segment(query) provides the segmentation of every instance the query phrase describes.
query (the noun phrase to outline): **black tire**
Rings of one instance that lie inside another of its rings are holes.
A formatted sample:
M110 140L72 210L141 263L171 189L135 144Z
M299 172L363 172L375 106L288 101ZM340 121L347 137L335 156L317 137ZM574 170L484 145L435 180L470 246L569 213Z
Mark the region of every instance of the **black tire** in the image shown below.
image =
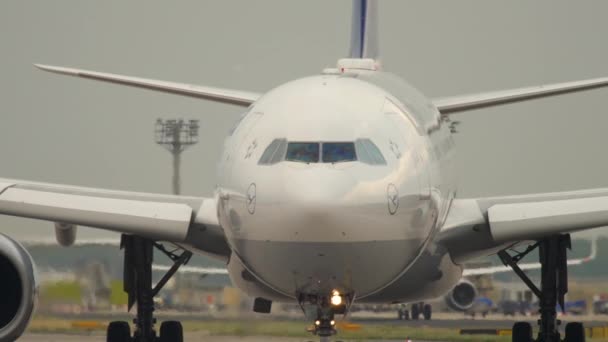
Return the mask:
M532 327L530 323L526 322L517 322L513 325L512 332L512 342L533 342L533 336Z
M404 320L404 314L402 310L399 310L398 313L398 320Z
M420 308L419 304L413 304L411 307L411 319L414 320L418 320L419 318L420 312Z
M424 320L431 320L432 316L432 306L429 304L425 304L423 307L422 313L424 318Z
M565 330L565 342L585 342L586 338L585 336L585 332L583 324L579 322L571 322L566 325Z
M183 342L183 331L182 324L177 321L166 321L162 323L160 329L160 342Z
M405 310L404 313L404 320L409 321L410 319L409 311L407 310Z
M121 321L113 321L108 325L107 332L107 337L106 342L131 342L131 335L130 326L127 322Z

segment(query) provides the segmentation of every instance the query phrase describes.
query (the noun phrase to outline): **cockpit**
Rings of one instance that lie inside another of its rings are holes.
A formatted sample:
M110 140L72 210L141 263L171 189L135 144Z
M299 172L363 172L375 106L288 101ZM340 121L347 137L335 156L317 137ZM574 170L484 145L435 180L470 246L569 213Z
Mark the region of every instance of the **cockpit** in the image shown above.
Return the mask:
M386 161L378 147L369 139L358 139L353 142L325 142L303 141L289 141L283 138L273 140L263 153L258 163L260 165L273 165L283 161L306 163L326 163L359 162L370 165L386 165Z

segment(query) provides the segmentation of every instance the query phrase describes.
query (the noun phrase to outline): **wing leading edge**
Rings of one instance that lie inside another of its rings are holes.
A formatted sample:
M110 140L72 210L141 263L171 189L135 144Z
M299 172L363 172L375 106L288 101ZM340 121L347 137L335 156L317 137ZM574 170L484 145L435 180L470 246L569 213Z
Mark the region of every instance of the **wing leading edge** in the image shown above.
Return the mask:
M142 88L192 97L241 106L248 106L257 100L261 95L257 93L235 90L171 82L120 75L86 70L36 64L34 65L42 70L59 74L72 76Z
M559 95L587 90L608 86L608 77L578 81L552 84L530 87L499 91L435 99L432 102L442 114L450 114L470 110L524 101L539 98Z
M154 240L171 242L177 244L191 246L216 257L224 258L231 254L217 216L217 203L215 198L206 198L119 191L44 183L38 183L7 179L0 179L0 214L99 228L125 234L136 235Z
M455 261L462 262L480 256L492 254L511 245L528 240L534 240L549 236L608 226L608 188L578 191L472 199L460 199L454 200L447 219L439 235L439 241L447 247Z

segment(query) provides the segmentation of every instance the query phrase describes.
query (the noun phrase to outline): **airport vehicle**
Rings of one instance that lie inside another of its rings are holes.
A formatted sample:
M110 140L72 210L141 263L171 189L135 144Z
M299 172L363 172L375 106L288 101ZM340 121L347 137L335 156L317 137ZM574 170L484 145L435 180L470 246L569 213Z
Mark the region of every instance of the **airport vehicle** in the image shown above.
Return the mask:
M540 338L544 341L559 341L555 308L567 292L566 253L571 241L568 233L608 225L608 189L484 198L459 198L456 194L453 165L455 146L451 134L452 118L463 111L608 86L608 78L596 79L430 100L395 75L382 71L378 58L375 1L355 0L350 55L319 75L283 84L265 94L152 80L77 69L37 65L42 69L56 73L167 92L245 107L243 116L227 140L219 165L218 187L212 197L176 196L96 189L0 178L0 213L54 222L58 242L63 245L74 243L77 224L121 233L126 265L125 280L130 305L138 304L133 338L127 322L112 322L108 329L108 341L157 341L153 298L175 271L195 253L204 253L224 260L234 284L255 298L254 312L269 313L273 302L298 302L313 322L311 331L327 342L335 332L335 315L347 312L352 302L391 303L420 301L447 293L462 278L462 263L477 256L497 253L530 287L540 300ZM0 239L0 270L4 277L0 294L0 340L15 339L23 332L32 313L36 295L36 279L32 262L24 248L6 235ZM539 289L517 266L520 258L538 248L543 282ZM153 289L151 279L154 248L170 256L175 264ZM161 323L158 335L161 341L183 341L181 325L174 321ZM531 325L519 322L512 331L516 341L532 341ZM570 342L585 340L581 323L568 323L565 339ZM533 241L524 251L513 255L510 248L525 241ZM180 254L165 247L163 243L173 244L184 250Z
M593 303L593 313L597 315L603 314L604 315L608 314L608 296L606 295L602 295L598 296L595 296Z
M494 302L490 298L484 297L477 297L474 301L472 306L464 312L474 318L478 314L485 318L488 314L494 310L495 308Z
M582 315L586 313L587 311L587 302L584 300L577 300L575 301L566 301L564 304L563 309L558 305L559 306L555 310L561 311L566 314L577 315Z

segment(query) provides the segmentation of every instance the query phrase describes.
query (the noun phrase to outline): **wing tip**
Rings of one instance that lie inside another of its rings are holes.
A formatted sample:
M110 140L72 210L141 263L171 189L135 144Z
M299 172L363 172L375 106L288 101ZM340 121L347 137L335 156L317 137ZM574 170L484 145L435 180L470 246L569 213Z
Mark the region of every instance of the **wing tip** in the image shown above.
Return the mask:
M53 66L43 64L35 63L33 65L37 68L44 71L61 74L72 75L78 75L78 73L75 69Z

